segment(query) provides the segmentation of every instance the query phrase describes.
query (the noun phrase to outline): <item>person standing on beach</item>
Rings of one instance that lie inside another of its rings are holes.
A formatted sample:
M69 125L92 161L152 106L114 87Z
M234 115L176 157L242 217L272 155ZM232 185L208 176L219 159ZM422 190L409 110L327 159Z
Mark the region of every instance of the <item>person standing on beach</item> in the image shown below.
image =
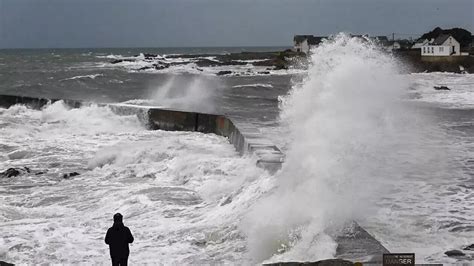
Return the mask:
M129 243L133 243L134 239L129 228L123 225L123 216L119 213L117 213L113 216L114 222L113 226L108 229L105 239L105 243L109 245L110 253L111 258L113 266L127 266L129 254Z

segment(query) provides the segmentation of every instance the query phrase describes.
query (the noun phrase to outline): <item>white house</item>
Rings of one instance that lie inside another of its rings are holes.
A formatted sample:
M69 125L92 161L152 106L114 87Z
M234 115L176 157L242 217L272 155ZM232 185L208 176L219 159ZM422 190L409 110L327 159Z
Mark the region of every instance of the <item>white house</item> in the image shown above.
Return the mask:
M437 38L430 42L424 44L421 48L421 55L424 56L460 56L461 54L460 47L460 43L453 37L451 35L441 34Z
M308 54L312 47L317 46L326 37L321 37L310 35L295 35L294 38L294 51L298 52L302 52Z

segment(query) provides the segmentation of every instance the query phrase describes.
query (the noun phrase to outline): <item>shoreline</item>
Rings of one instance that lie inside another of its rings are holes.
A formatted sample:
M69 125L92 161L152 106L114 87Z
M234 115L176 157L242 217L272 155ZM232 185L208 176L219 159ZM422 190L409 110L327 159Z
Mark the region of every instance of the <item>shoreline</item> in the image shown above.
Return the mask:
M302 69L308 68L309 60L309 56L304 53L292 51L290 48L283 51L249 52L248 51L233 53L221 53L175 54L163 55L148 53L143 53L129 57L118 58L110 60L109 63L113 65L124 63L130 63L143 61L152 64L150 65L141 67L136 71L155 70L163 70L173 66L184 65L194 63L198 71L202 71L202 67L215 67L236 66L251 65L255 67L266 67L265 71L258 74L271 74L267 71L280 70L286 70L291 68ZM474 73L474 56L438 57L422 57L419 50L394 50L391 54L397 59L406 64L408 73L439 72L468 73ZM233 74L231 70L221 70L215 75L222 76ZM182 59L178 62L170 60Z

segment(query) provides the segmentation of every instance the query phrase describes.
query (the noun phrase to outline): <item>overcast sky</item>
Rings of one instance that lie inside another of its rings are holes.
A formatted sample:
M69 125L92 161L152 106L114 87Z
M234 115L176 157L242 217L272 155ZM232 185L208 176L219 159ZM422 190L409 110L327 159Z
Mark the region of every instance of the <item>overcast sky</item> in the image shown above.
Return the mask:
M399 34L420 34L439 26L443 28L460 27L474 31L474 0L0 0L0 48L42 48L65 47L161 47L220 46L291 46L293 34L305 34L326 35L337 32L367 33L373 35L389 35L395 31L397 37L409 36Z

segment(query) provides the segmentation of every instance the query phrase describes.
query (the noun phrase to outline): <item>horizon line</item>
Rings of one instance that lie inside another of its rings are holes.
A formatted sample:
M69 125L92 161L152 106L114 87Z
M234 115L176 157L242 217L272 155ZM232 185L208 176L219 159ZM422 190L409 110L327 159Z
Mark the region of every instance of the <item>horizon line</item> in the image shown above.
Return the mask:
M240 46L154 46L132 46L126 47L128 46L118 47L120 46L114 47L57 47L4 47L0 47L0 50L16 50L14 49L23 50L32 50L39 49L37 50L43 49L45 50L50 49L136 49L140 48L145 49L173 49L196 48L263 48L280 47L278 48L285 47L294 47L291 45L244 45Z

